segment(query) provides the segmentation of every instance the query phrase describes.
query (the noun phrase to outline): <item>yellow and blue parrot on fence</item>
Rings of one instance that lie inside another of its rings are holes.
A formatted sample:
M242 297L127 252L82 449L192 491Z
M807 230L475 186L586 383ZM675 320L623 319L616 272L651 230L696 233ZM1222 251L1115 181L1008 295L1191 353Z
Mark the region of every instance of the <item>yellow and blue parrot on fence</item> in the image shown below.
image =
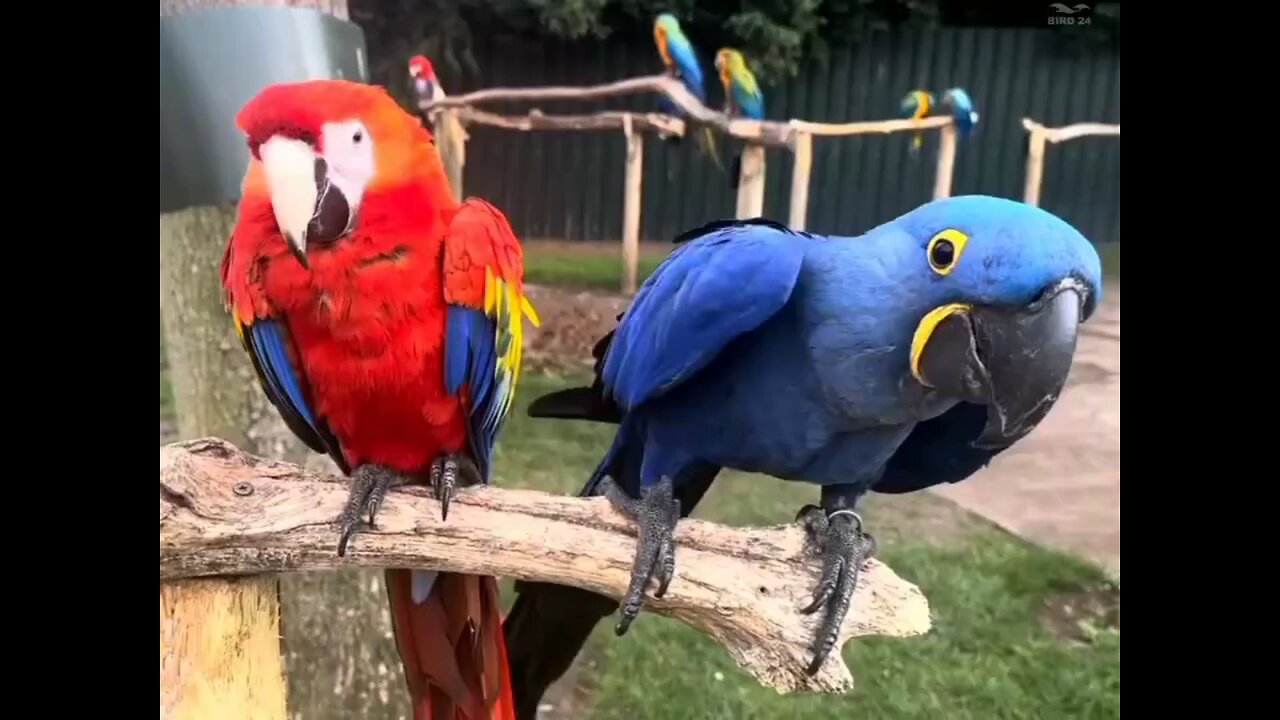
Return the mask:
M928 90L917 89L910 92L902 101L900 105L900 117L919 120L928 116L935 106L934 96ZM913 138L911 148L912 153L918 152L923 142L923 133L917 131Z
M740 116L757 120L764 120L764 98L755 77L741 52L732 48L721 48L716 54L715 65L725 94L725 114L731 116ZM741 153L737 153L730 166L730 185L736 188L741 172Z
M676 17L670 13L662 13L655 19L653 30L655 44L666 72L677 80L702 103L707 104L702 69L693 45L685 35ZM715 137L711 129L703 125L694 126L696 121L686 117L690 133L695 135L699 149L710 157L717 167L724 170L715 148ZM683 112L663 94L658 101L660 112L679 117L685 117Z

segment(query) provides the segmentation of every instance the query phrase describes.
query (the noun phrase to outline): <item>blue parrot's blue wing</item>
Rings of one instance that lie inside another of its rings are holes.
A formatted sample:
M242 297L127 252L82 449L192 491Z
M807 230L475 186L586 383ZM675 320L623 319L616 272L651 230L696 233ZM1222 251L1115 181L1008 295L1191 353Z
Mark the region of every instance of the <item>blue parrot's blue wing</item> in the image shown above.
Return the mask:
M294 365L289 351L290 339L285 328L272 318L259 318L246 325L237 324L237 329L268 399L275 405L286 424L295 435L314 451L329 454L344 472L350 471L337 439L322 418L316 415L308 403L305 379Z
M803 261L806 237L768 221L736 221L717 223L689 233L690 242L677 248L645 283L615 331L600 378L624 411L673 388L707 365L735 338L756 328L782 308L791 296Z

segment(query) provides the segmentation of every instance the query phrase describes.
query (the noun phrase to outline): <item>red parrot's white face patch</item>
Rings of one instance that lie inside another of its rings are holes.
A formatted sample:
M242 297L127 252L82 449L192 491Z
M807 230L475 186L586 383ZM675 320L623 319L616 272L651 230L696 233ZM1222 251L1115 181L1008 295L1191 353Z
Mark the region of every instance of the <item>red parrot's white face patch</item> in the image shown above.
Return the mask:
M351 221L353 225L365 189L375 172L374 141L364 124L358 120L328 123L323 127L321 145L326 163L330 182L342 192L351 210Z
M358 120L328 122L322 127L319 142L320 151L306 141L283 135L275 135L260 145L259 152L268 185L277 225L301 263L307 267L306 253L310 244L335 242L354 227L365 189L375 172L374 142L365 125Z

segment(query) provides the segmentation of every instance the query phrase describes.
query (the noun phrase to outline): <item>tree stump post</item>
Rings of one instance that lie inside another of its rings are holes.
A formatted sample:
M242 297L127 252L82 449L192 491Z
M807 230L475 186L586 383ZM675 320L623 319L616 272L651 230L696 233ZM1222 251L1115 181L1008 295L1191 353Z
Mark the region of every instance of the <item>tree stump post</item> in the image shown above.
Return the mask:
M211 578L160 584L160 714L162 719L229 717L280 720L286 718L287 688L281 642L279 583L274 576L238 578ZM218 267L234 220L234 205L188 207L160 215L160 283L162 324L181 437L189 438L212 434L249 446L249 429L267 408L245 353L240 349L223 298ZM229 5L275 5L269 0L161 0L161 17ZM347 0L291 0L290 5L314 9L343 19L347 18Z

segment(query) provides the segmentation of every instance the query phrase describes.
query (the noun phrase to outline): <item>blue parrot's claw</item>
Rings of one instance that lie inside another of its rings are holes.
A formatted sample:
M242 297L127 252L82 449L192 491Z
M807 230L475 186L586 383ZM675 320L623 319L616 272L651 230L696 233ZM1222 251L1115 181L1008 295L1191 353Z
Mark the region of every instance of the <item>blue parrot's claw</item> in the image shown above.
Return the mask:
M352 475L351 488L348 503L338 520L341 529L337 552L340 557L345 555L347 545L351 537L358 528L372 528L378 508L391 487L405 483L408 479L399 473L384 466L366 464L356 468Z
M459 486L466 487L483 482L478 469L472 461L464 455L450 455L438 456L431 465L429 480L437 499L441 502L442 521L447 518L450 503Z
M810 675L815 675L834 647L851 603L862 565L875 554L877 547L874 537L864 531L862 518L851 509L838 509L829 513L816 506L807 505L796 516L805 526L811 541L823 556L824 564L820 581L811 602L800 611L810 615L826 605L826 612L813 646L816 655L805 671Z
M606 476L603 481L606 496L614 507L638 525L639 535L630 584L621 604L621 617L614 632L619 636L625 634L643 605L644 591L650 580L657 572L659 584L654 596L659 598L664 596L674 575L674 526L680 515L680 502L673 497L673 481L664 477L658 484L642 489L639 501L631 497Z

